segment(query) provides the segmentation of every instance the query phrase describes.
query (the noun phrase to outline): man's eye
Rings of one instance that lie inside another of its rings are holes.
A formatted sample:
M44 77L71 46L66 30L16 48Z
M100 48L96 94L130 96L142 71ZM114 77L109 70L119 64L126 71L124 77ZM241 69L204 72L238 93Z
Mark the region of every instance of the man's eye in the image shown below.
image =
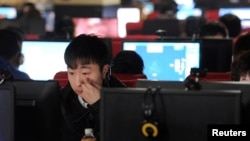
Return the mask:
M81 74L85 75L88 75L90 73L88 72L85 72Z
M69 75L73 75L75 73L71 72L68 72Z

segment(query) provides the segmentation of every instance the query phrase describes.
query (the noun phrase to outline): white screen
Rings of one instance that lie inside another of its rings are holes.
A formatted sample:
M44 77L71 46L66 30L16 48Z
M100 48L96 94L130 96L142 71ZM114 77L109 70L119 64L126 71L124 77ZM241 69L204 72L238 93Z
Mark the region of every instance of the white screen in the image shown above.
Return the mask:
M220 8L219 11L219 16L222 16L226 14L233 14L237 16L242 20L246 19L250 19L250 13L249 15L250 9L250 8Z
M19 69L22 71L26 72L31 78L31 79L38 80L51 80L57 72L62 71L66 71L66 65L64 61L64 53L66 48L69 43L69 42L64 41L66 42L40 41L24 41L22 45L22 52L24 55L24 61L23 65L21 65Z

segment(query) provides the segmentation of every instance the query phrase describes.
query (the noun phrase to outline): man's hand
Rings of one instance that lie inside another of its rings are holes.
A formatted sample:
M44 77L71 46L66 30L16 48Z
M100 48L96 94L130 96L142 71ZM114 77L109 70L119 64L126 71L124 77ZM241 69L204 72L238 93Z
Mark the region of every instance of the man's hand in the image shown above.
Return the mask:
M87 82L83 83L82 85L82 89L83 91L81 95L80 93L80 98L81 96L84 100L85 101L89 104L90 104L90 105L94 103L100 99L100 94L101 86L96 82L92 80L91 81L88 77Z

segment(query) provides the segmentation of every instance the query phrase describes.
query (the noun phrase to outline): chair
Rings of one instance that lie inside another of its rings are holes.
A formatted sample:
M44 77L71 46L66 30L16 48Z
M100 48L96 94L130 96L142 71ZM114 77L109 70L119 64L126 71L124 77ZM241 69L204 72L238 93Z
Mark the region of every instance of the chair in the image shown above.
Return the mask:
M144 74L126 74L116 73L112 73L112 77L113 76L120 80L128 80L143 79L147 79L147 76Z
M66 71L60 71L55 74L53 79L58 81L59 82L59 86L62 87L66 86L68 83L68 76Z
M123 83L129 87L136 87L136 80L139 79L147 79L147 76L144 74L126 74L116 73L112 73L112 76L118 79Z

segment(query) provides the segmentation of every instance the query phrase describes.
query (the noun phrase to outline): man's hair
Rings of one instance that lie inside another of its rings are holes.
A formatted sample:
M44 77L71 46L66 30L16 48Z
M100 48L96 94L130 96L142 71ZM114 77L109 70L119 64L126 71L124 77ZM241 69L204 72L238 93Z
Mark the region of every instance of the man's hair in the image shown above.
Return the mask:
M1 29L0 32L0 56L8 60L10 59L18 53L22 53L21 52L20 42L22 44L23 39L21 35L18 32L11 28L7 28L5 29Z
M121 51L113 58L112 63L112 68L111 66L112 73L117 73L134 74L142 74L143 72L144 67L144 63L140 55L133 51Z
M105 64L110 64L110 58L109 56L110 52L109 52L107 44L100 38L94 35L90 35L82 34L78 36L74 38L73 38L67 47L65 51L64 58L66 64L68 68L73 68L73 69L77 67L77 61L81 61L79 62L83 64L88 64L95 63L99 65L101 70Z
M232 76L232 80L238 81L240 80L240 76L243 75L244 75L250 72L250 50L243 52L236 57L232 64L232 71L231 69Z
M240 54L245 51L250 50L250 32L244 32L246 33L242 33L236 40L233 47L233 55L236 56L239 54Z
M185 28L186 34L188 37L192 37L195 33L196 36L199 32L200 34L200 30L202 26L206 23L206 19L203 17L190 16L186 18Z
M218 33L222 35L224 37L228 37L228 30L224 24L222 22L218 21L210 21L208 22L201 27L200 33L200 37L211 36L217 35Z
M229 33L229 37L235 37L239 35L241 33L242 29L241 25L241 21L239 17L233 14L226 14L222 16L219 18L219 22L220 20L227 28Z

